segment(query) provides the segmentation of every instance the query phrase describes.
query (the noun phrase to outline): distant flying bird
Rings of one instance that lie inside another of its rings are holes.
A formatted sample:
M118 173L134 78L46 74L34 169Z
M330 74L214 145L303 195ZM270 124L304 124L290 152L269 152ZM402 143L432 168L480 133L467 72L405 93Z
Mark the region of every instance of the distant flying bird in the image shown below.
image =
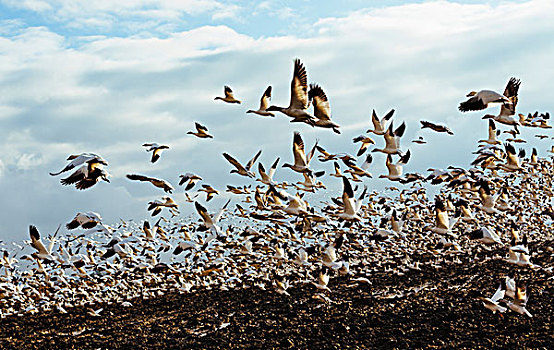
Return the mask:
M169 149L169 146L165 145L160 145L156 143L145 143L141 146L147 147L147 152L152 152L152 155L151 162L154 163L160 158L161 154L164 149Z
M260 102L260 106L258 110L249 110L245 113L252 113L257 114L263 116L269 116L274 117L274 114L266 110L269 106L269 103L271 99L271 95L272 87L268 86L265 91L261 98Z
M429 128L437 132L445 132L451 135L455 135L454 134L447 126L437 124L427 121L420 121L422 130L423 129L425 128Z
M184 175L180 175L179 187L180 186L181 186L186 182L188 183L187 184L185 188L185 192L193 188L197 181L201 180L203 179L199 176L195 174L191 173L185 173Z
M412 140L412 143L423 144L427 143L422 136L419 136L418 139Z
M170 183L162 179L159 179L146 176L137 174L127 174L126 177L131 180L149 182L156 187L163 189L164 191L168 193L172 193L173 188Z
M232 89L228 86L224 86L224 91L225 97L215 97L214 100L221 100L228 103L234 103L239 104L242 102L239 100L235 99Z
M460 103L459 108L460 112L474 111L481 110L489 107L489 104L494 103L511 104L512 102L505 96L494 91L490 90L482 90L478 92L472 91L466 97L470 97L467 101ZM515 84L515 81L512 81L513 77L508 84Z
M304 122L313 125L315 122L314 117L306 111L309 106L308 87L307 73L305 68L299 59L295 59L293 77L291 83L291 95L290 102L288 107L281 107L273 105L266 109L269 111L278 111L292 118L291 122Z
M374 128L372 129L367 130L366 132L371 132L377 135L383 135L385 134L387 130L386 123L391 119L394 114L395 110L393 109L390 111L380 120L377 115L375 111L375 109L373 109L372 114L372 121Z
M56 173L50 173L51 176L56 176L62 173L70 170L85 163L95 163L107 166L108 164L102 157L94 153L83 153L76 155L71 155L66 159L72 161L60 171Z
M239 175L245 176L253 178L255 177L255 174L251 171L250 170L252 166L256 161L261 154L262 150L260 150L255 154L253 158L249 160L245 167L234 158L227 153L223 153L223 155L229 163L231 163L236 169L231 170L230 173L235 173Z
M208 133L208 128L202 125L197 122L195 122L195 127L197 131L197 132L190 131L186 133L189 134L196 136L200 138L213 138L213 136Z
M308 93L308 96L314 107L314 115L317 119L315 122L315 126L325 128L331 128L335 133L340 134L339 128L340 126L332 121L331 120L331 114L330 105L327 97L324 91L319 85L315 84L310 84L310 89Z

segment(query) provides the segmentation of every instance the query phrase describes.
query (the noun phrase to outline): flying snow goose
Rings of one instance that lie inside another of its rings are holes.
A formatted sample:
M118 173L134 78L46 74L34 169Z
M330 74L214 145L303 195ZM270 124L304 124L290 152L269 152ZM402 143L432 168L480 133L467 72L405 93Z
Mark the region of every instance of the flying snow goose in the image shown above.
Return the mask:
M182 186L186 181L185 191L187 191L193 188L197 181L199 181L203 179L198 175L189 172L179 176L180 177L179 186Z
M509 98L503 95L491 90L482 90L478 92L472 90L466 97L470 97L467 101L460 103L459 108L460 112L474 111L481 110L489 107L489 104L495 103L510 104L512 103ZM508 85L516 83L512 81L513 77L509 82Z
M249 160L245 167L240 163L237 160L227 153L223 153L223 155L227 161L233 165L236 169L231 170L230 173L236 173L236 174L248 177L254 178L255 174L251 171L250 170L252 166L256 161L260 155L262 151L263 150L259 150L254 156L253 158Z
M331 120L331 114L330 105L327 97L324 91L319 85L315 84L310 84L310 89L308 93L308 96L314 107L314 115L317 119L315 122L315 126L325 128L331 128L335 133L340 134L339 128L340 126Z
M483 302L483 305L494 313L498 312L503 314L508 309L505 307L500 305L499 302L504 298L506 291L506 284L505 280L501 280L500 284L498 288L492 297L488 298L478 294L477 298Z
M491 145L500 144L502 143L496 137L500 134L500 130L497 130L496 126L493 120L489 118L488 133L488 139L484 140L480 140L477 142L482 143L486 143Z
M209 214L204 206L197 202L195 202L195 207L202 220L202 224L199 230L204 231L210 230L214 231L218 235L222 233L221 229L217 225L218 221L220 220L223 214L231 200L229 199L224 205L218 212L217 214L213 215Z
M209 202L214 196L219 194L219 191L207 184L203 184L201 189L197 190L200 192L205 192L206 194L206 202Z
M110 174L102 168L102 164L93 159L88 161L74 172L68 177L60 180L60 183L65 186L75 184L75 187L79 190L84 190L96 185L101 179L109 183L110 182L109 178Z
M357 153L358 157L362 155L371 144L375 144L374 140L368 137L363 135L360 135L352 139L354 143L360 142L361 144L360 148Z
M83 153L76 155L71 155L66 159L72 161L60 171L55 173L48 173L52 176L56 176L62 173L70 170L85 163L94 163L101 164L106 166L108 165L107 161L100 156L94 153Z
M287 167L293 170L293 171L301 173L306 172L313 172L309 167L309 163L313 155L314 148L307 157L304 149L304 142L299 132L294 132L293 141L293 148L294 164L285 163L282 167Z
M380 121L375 111L375 109L373 109L372 114L372 121L374 128L372 129L367 130L366 132L371 132L377 135L384 135L387 131L387 129L386 125L387 121L391 119L394 114L395 110L393 109L389 111Z
M147 147L147 152L152 152L151 163L155 163L160 157L163 150L165 149L169 149L169 146L165 145L160 145L156 143L145 143L141 146L146 147Z
M266 173L266 171L261 161L258 165L258 169L261 179L257 180L260 181L264 184L268 185L272 184L274 185L273 177L275 173L277 167L280 160L279 156L274 162L271 167L268 173Z
M479 241L484 244L488 245L495 244L495 243L500 244L502 243L498 234L491 229L487 227L481 227L477 229L472 231L468 231L466 234L468 235L470 239L474 239Z
M357 200L354 196L354 192L348 178L342 177L343 181L343 185L342 204L343 208L342 212L337 215L338 218L348 221L361 221L361 218L358 214L359 211L366 193L365 188L362 194Z
M164 201L156 200L148 202L149 205L147 210L152 211L151 215L154 216L158 215L162 210L165 206L165 208L169 208L170 212L174 215L178 215L178 210L177 212L178 207L177 203L175 203L173 199L168 196L163 196L162 199Z
M386 146L385 144L385 148L381 149L376 148L371 151L374 152L380 152L388 154L400 154L400 139L404 133L406 126L403 122L393 133L393 123L391 122L387 131L384 135Z
M421 125L421 129L428 128L432 129L433 131L440 132L445 132L449 134L450 135L454 135L454 134L451 130L451 129L446 126L433 123L428 121L422 121L424 120L420 121Z
M269 112L274 111L278 111L294 119L290 122L304 122L313 125L315 121L313 116L306 111L309 106L307 73L305 68L299 59L295 59L293 77L291 83L291 95L290 102L288 107L281 107L273 105L265 110Z
M410 150L408 150L405 155L401 156L399 160L395 163L392 162L392 155L388 154L386 160L386 166L388 170L388 175L380 175L379 178L386 178L392 181L399 181L403 180L402 176L403 170L403 165L407 164L409 160L411 155Z
M37 250L36 258L49 261L55 261L55 258L51 254L55 240L55 237L58 232L60 227L59 226L57 230L51 239L48 250L44 245L41 239L40 234L36 226L30 224L29 230L31 241L31 246Z
M197 132L190 131L186 133L189 134L196 136L200 138L213 138L213 136L208 133L208 131L207 127L204 126L197 122L195 122L195 127L197 131Z
M528 300L528 290L526 284L521 281L517 281L516 286L516 291L515 296L513 302L508 303L508 307L513 311L531 318L534 317L530 313L526 308Z
M164 191L168 193L172 193L173 189L174 189L169 182L168 182L164 180L137 174L127 174L126 177L131 180L149 182L156 187L163 189Z
M101 223L102 219L100 215L94 212L88 212L84 213L78 212L72 221L66 224L66 229L70 230L74 229L80 226L84 229L89 229L94 227L98 224Z
M485 115L482 119L492 119L498 122L503 124L516 126L523 124L515 116L515 110L517 105L518 99L518 91L521 83L519 79L512 77L507 84L504 92L504 96L511 102L507 104L506 103L502 104L499 114L495 116L490 114Z
M242 102L239 100L235 99L232 89L228 86L224 86L224 91L225 97L215 97L214 100L221 100L227 103L234 103L239 104Z
M525 149L520 149L518 154L516 154L516 151L513 145L509 143L505 143L506 159L506 163L500 164L500 168L506 171L511 172L521 170L521 159L525 157Z
M252 113L257 114L263 116L269 116L274 117L274 114L266 110L269 106L269 103L271 99L271 95L272 87L268 86L265 91L261 98L260 102L260 106L258 110L249 110L245 113Z

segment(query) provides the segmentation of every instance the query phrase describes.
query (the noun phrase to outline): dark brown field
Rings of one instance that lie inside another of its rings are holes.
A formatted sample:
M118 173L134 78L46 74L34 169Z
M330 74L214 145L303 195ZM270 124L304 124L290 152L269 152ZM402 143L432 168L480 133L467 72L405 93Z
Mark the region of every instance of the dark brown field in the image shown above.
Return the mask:
M313 297L320 292L311 285L296 286L289 288L290 296L279 295L272 290L240 289L227 291L204 290L186 294L169 293L156 299L133 301L133 306L125 308L119 305L94 305L95 309L104 307L100 317L94 318L88 315L86 308L69 310L68 314L51 313L40 315L7 318L0 321L0 347L25 349L38 348L265 348L269 349L302 348L334 348L338 349L359 348L546 348L554 348L553 310L554 296L554 280L550 269L553 265L552 242L546 242L532 248L536 253L532 260L544 268L536 270L517 268L518 277L528 282L530 295L528 308L534 317L528 318L510 311L503 315L493 314L468 293L478 290L489 296L496 290L499 279L516 268L500 260L485 260L484 256L492 256L493 252L486 252L476 258L460 255L461 263L444 262L440 268L423 265L421 271L413 270L402 276L389 272L377 272L368 276L373 285L353 283L346 278L333 278L330 284L331 292L326 293L332 303L325 303Z

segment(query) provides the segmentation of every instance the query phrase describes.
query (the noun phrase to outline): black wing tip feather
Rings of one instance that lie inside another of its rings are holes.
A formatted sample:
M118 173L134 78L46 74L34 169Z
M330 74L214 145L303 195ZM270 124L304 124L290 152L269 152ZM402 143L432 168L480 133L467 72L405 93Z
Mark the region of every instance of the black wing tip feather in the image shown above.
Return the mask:
M391 109L383 118L385 120L389 120L394 115L395 111L395 109Z
M400 137L402 137L405 131L406 127L406 125L404 121L394 132L394 135Z
M34 225L30 225L29 228L30 236L33 237L38 240L39 238L40 240L40 235L38 230L36 226Z
M354 193L350 182L347 177L344 176L342 177L343 181L344 191L347 195L350 198L354 198Z

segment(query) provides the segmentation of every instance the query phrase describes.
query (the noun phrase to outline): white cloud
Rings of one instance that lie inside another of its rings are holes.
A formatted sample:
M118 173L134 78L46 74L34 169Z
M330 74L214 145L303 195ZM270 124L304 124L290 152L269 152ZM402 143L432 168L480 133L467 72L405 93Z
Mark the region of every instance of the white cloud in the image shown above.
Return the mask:
M243 161L260 149L264 149L260 160L267 166L278 156L288 162L292 156L290 146L293 130L300 130L309 146L317 139L330 151L355 153L357 149L350 139L369 128L371 108L382 115L392 108L396 108L395 125L405 120L409 126L402 144L413 151L406 171L423 171L429 167L446 167L455 158L457 165L467 166L477 139L486 137L486 124L477 113L462 115L455 109L468 90L485 88L502 89L511 75L522 78L519 109L523 112L548 109L553 98L549 71L554 55L554 44L550 38L554 25L550 19L554 4L548 1L503 4L495 7L484 5L463 5L439 1L355 12L344 18L329 18L318 21L312 37L278 36L256 39L240 33L227 26L205 26L160 37L146 35L112 38L104 36L80 37L77 45L70 46L67 39L44 28L10 29L11 36L0 37L0 119L2 123L0 145L4 152L0 166L2 193L31 197L32 190L40 200L63 197L63 209L30 207L19 222L32 219L34 223L67 220L79 209L99 211L108 220L145 217L143 198L160 196L159 191L145 184L132 183L124 178L126 172L138 172L164 178L176 185L180 173L191 171L199 173L209 183L221 189L227 183L239 185L249 180L227 173L231 168L221 155L225 150ZM258 105L260 96L267 85L273 85L273 102L278 105L288 105L292 60L299 56L306 65L310 82L320 83L330 98L334 117L343 127L343 135L338 136L329 131L291 124L282 114L270 120L244 114L245 110ZM109 161L113 181L82 192L60 186L58 178L46 174L62 168L69 153L98 152ZM112 2L90 2L91 11L117 17L117 13L137 10L135 1L111 6ZM452 137L419 130L418 122L421 118L449 124L457 135ZM153 166L141 144L150 141L170 144L170 148ZM227 105L213 100L226 84L231 85L243 105ZM216 137L212 140L199 140L185 133L194 126L194 120L204 123ZM184 11L180 2L164 2L164 12L156 15L168 18L176 11ZM191 2L191 11L216 11L218 2ZM18 217L18 209L0 201L4 209L0 222L12 222L6 218ZM286 169L278 169L275 178L294 182L302 179ZM384 157L376 155L371 170L375 177L384 172ZM409 139L423 134L430 144L420 147L411 146ZM69 14L80 9L68 3L55 2ZM327 195L334 194L340 183L326 177L330 187ZM27 171L7 176L9 169L18 165ZM381 187L387 182L377 180L369 182L371 188ZM329 165L316 163L316 168L330 170ZM535 140L540 152L544 152L545 144ZM533 131L524 130L525 136L532 140ZM95 208L86 208L87 203L95 203ZM4 230L12 229L14 224L8 224Z
M237 5L226 4L213 0L129 0L114 1L108 0L84 1L62 0L23 0L2 0L1 2L6 6L38 12L46 18L62 23L69 28L86 29L109 30L118 27L128 30L136 30L137 26L141 24L150 30L160 32L158 26L169 21L182 21L183 15L196 16L207 14L215 20L227 18L236 18L241 8Z

